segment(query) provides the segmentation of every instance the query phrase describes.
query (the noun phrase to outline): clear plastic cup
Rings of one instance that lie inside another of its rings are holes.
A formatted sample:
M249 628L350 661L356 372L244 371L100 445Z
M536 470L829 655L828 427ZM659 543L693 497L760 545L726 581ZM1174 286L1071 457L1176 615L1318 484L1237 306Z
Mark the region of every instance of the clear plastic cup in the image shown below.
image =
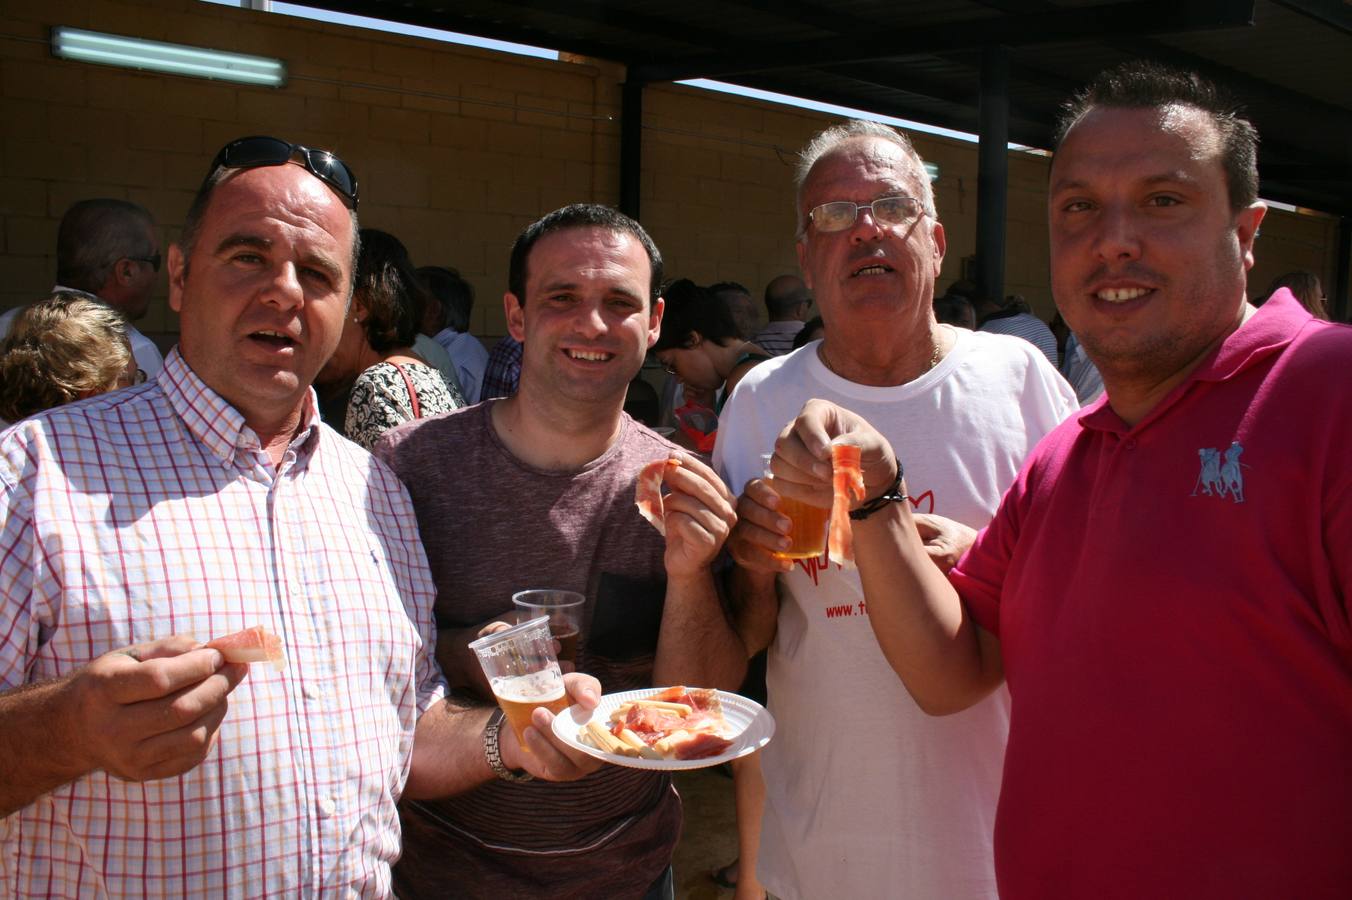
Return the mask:
M468 645L477 656L494 695L523 748L527 748L524 739L524 730L530 723L533 710L542 706L557 714L569 706L560 668L555 654L547 616L540 616L512 627L475 640Z
M573 591L549 589L532 589L515 593L512 598L521 622L542 615L548 616L550 630L554 639L559 642L558 659L575 664L585 600L585 595Z
M771 555L783 559L801 559L818 558L824 555L827 546L828 530L831 510L781 496L778 511L791 521L789 533L790 547L781 551L776 551ZM774 487L770 467L773 454L762 454L763 476L770 480Z

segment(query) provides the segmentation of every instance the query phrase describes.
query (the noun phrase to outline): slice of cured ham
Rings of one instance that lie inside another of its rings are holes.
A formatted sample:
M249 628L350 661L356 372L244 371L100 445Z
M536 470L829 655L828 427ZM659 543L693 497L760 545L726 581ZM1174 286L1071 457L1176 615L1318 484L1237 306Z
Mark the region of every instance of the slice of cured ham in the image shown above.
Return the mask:
M680 460L674 457L663 460L656 460L645 465L639 474L636 485L636 504L641 515L661 534L665 536L665 514L661 489L667 470L681 466Z
M661 758L683 760L702 759L723 754L733 743L723 734L726 724L716 691L679 686L666 689L650 697L621 704L611 713L608 729L591 722L579 737L608 752L654 759Z
M205 645L220 651L227 662L241 663L270 662L278 671L282 671L286 665L281 639L261 626L253 626L237 632L214 639Z
M852 538L849 514L852 501L863 500L865 488L861 471L861 453L858 445L834 444L831 448L833 479L833 502L828 534L828 557L830 561L852 569L854 565Z

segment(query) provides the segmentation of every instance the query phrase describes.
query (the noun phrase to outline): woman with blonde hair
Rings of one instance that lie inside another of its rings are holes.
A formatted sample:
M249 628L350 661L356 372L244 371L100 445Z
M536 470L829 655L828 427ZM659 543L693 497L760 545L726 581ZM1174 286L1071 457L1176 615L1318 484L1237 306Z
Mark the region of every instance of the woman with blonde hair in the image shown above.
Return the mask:
M13 320L11 331L0 346L0 417L10 423L50 408L144 381L132 355L124 318L107 304L78 292L59 291L23 309Z

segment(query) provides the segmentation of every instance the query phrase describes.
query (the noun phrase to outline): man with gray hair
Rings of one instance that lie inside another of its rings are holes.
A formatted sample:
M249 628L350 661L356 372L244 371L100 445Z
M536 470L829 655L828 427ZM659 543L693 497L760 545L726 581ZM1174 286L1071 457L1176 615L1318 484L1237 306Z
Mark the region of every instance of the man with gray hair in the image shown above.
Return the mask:
M131 324L145 315L161 264L160 242L155 221L148 211L137 204L119 199L95 198L78 201L66 211L57 230L57 282L52 292L75 290L98 298L120 312L127 320L127 332L138 367L149 377L154 377L163 365L162 355L154 343ZM7 335L19 308L0 315L0 337Z
M826 398L867 418L907 450L910 504L931 527L930 553L941 566L952 564L943 550L959 528L986 524L1031 447L1075 407L1072 393L1040 353L1028 343L937 324L931 302L947 244L923 162L905 136L876 122L852 121L825 130L808 145L799 168L797 257L827 327L821 343L761 364L748 373L724 408L713 462L731 489L743 491L729 547L735 561L730 593L747 655L768 647L768 694L781 736L762 752L766 794L757 876L781 900L828 897L993 898L992 831L1009 715L1008 695L1001 690L959 716L930 719L898 683L873 636L860 578L821 556L792 560L776 555L789 545L777 495L762 475L762 458L809 398ZM875 511L905 498L891 489L864 507Z

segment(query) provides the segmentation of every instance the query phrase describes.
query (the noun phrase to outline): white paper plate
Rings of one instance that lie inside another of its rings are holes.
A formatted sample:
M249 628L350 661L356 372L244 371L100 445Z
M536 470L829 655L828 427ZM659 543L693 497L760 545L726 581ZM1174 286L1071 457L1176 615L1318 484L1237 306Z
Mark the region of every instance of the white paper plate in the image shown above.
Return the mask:
M623 703L638 699L648 699L663 689L661 687L604 695L595 709L590 714L575 705L556 716L553 722L554 735L567 744L591 756L611 764L633 768L673 771L703 768L718 765L747 755L765 746L774 735L775 723L768 711L758 703L734 693L717 690L726 724L723 736L732 739L732 744L724 753L706 758L687 760L649 759L619 755L600 750L580 740L578 735L593 718L603 724L607 723L611 712Z

